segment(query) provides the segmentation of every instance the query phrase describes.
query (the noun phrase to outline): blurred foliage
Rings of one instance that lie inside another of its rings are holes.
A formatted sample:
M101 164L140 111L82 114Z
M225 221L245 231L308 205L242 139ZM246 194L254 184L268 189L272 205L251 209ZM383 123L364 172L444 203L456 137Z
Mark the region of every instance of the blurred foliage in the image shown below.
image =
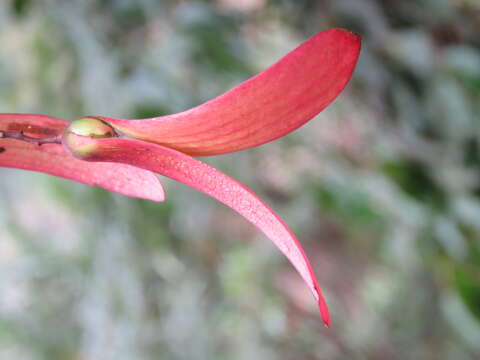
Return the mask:
M204 159L257 191L291 226L310 255L332 310L333 326L329 331L322 327L313 300L297 274L273 246L239 216L194 191L165 180L168 200L161 204L128 198L40 174L0 168L0 359L47 359L51 360L116 359L478 359L480 355L480 95L480 3L476 0L164 0L123 0L45 1L9 0L0 2L0 112L37 112L70 119L89 114L138 118L184 110L215 96L262 70L313 34L328 27L343 27L360 33L364 38L361 61L348 88L327 111L288 137L250 151Z

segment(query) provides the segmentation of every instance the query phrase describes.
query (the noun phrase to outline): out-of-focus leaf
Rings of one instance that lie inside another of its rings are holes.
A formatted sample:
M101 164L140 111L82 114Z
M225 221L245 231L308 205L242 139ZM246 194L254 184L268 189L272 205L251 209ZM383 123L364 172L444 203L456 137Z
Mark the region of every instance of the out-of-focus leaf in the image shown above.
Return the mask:
M325 212L337 216L343 220L348 221L352 226L361 225L376 225L380 223L382 218L370 202L366 195L363 194L356 190L333 184L324 184L316 189L315 193L319 207Z
M382 164L382 171L389 177L407 194L418 200L428 202L428 203L437 207L445 207L445 195L440 187L439 187L430 174L426 165L414 160L402 160L400 161L389 161Z
M455 284L460 295L462 299L468 308L476 317L480 322L480 268L479 263L476 267L460 266L456 269L455 274Z

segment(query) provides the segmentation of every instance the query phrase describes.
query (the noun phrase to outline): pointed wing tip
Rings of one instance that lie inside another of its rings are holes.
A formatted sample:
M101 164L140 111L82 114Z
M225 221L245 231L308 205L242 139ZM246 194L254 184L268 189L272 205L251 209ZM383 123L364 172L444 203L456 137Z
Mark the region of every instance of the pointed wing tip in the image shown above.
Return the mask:
M322 319L326 328L330 328L330 317L329 313L328 306L320 291L319 292L317 288L318 301L317 299L318 305Z
M321 316L323 321L326 328L330 328L330 319L329 314L327 309L326 312L323 312L321 309Z

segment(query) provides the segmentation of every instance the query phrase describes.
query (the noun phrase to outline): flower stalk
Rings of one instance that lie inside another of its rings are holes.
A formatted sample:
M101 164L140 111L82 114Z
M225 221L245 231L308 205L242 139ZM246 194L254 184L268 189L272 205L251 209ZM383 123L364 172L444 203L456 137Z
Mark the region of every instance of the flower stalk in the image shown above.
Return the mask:
M62 144L62 136L60 135L48 137L33 137L25 135L23 131L15 130L0 130L0 138L7 139L13 139L21 141L38 146L46 144Z

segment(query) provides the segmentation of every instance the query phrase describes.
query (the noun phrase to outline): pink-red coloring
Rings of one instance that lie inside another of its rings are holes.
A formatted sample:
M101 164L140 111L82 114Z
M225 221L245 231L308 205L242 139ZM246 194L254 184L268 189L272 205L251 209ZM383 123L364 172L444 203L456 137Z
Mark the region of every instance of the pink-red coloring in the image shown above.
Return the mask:
M264 71L214 99L184 112L147 119L128 120L101 116L88 116L70 123L61 119L35 114L0 114L0 166L38 171L73 180L89 185L97 185L120 194L156 201L164 201L165 197L162 187L154 173L169 177L207 194L233 209L261 230L282 252L294 266L314 295L326 327L330 324L328 309L312 267L301 245L282 219L248 188L192 156L208 156L240 151L272 141L293 131L317 115L338 96L350 80L360 54L361 40L359 36L343 29L331 29L319 33L295 49Z

